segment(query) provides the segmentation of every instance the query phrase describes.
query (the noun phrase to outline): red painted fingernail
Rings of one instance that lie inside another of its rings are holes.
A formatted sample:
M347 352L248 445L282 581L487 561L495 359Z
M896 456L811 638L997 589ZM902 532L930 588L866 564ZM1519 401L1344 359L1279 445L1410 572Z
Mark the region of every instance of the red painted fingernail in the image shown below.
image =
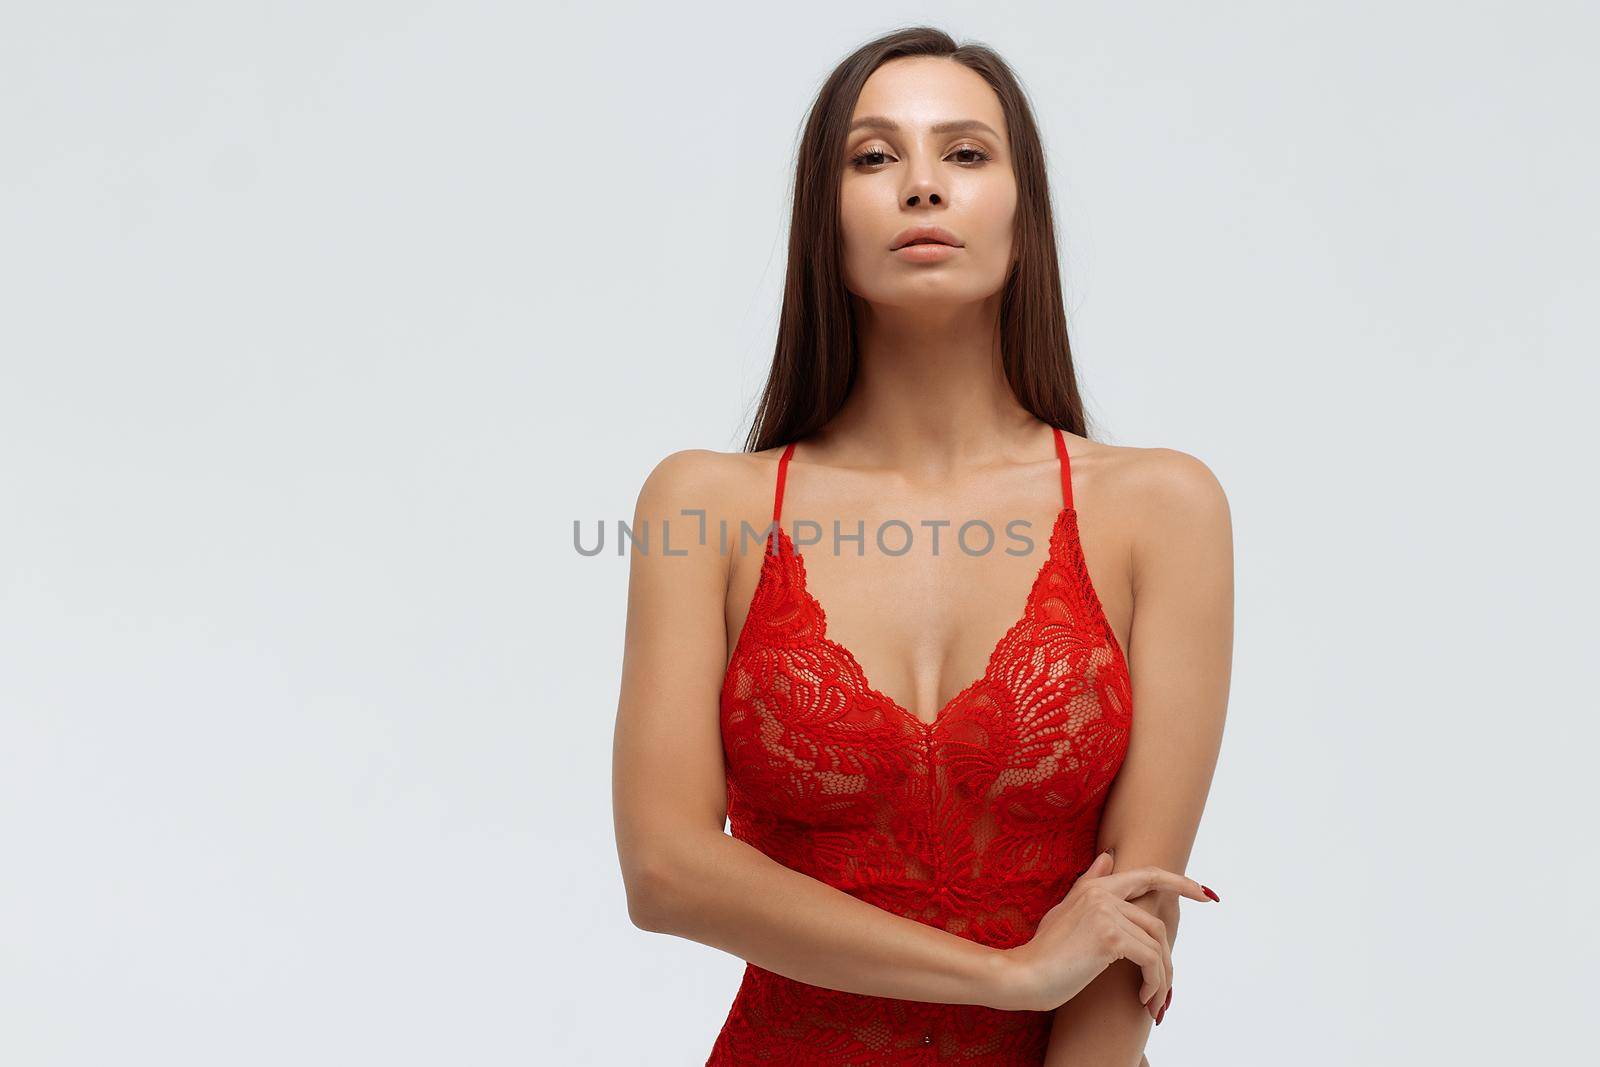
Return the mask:
M1162 1010L1164 1012L1170 1005L1172 997L1172 988L1170 986Z
M1213 901L1220 901L1220 899L1215 892L1208 887L1202 885L1201 888Z
M1155 1021L1159 1026L1163 1019L1166 1012L1165 1006L1158 1014Z

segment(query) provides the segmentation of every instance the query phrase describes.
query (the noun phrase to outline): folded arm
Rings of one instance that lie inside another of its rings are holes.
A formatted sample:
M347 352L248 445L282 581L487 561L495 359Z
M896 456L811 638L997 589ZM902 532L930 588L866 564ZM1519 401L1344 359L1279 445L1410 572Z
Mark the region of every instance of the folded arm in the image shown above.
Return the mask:
M1225 494L1210 470L1192 455L1161 448L1134 474L1139 490L1131 557L1134 608L1128 650L1134 709L1129 749L1103 810L1098 849L1115 848L1115 869L1152 865L1185 874L1220 749L1231 673L1233 614L1232 525ZM1046 1067L1148 1067L1142 1053L1154 1021L1138 997L1142 976L1136 965L1120 959L1055 1012ZM1160 891L1131 901L1166 922L1169 943L1174 940L1179 920L1179 897Z
M783 865L724 832L727 798L717 707L727 659L726 605L729 557L718 551L717 522L722 515L747 514L771 479L746 487L742 510L737 499L739 478L728 457L696 450L669 455L645 481L634 516L635 530L650 530L650 552L633 554L629 586L624 662L613 749L613 804L616 836L630 917L641 928L683 937L717 948L796 981L842 991L928 1002L1011 1006L1008 963L1001 951L875 906ZM681 508L703 508L710 531L705 545L697 544L699 522ZM662 522L671 519L671 556L662 552Z

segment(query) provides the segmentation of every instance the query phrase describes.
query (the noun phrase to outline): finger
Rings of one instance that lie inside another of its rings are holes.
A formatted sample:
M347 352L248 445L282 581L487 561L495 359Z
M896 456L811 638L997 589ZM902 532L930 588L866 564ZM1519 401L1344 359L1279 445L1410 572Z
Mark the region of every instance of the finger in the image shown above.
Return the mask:
M1152 866L1143 866L1129 869L1104 876L1100 883L1101 887L1124 899L1129 899L1156 890L1172 891L1195 900L1213 901L1217 899L1194 879Z
M1162 955L1162 982L1142 1003L1153 1019L1160 1009L1173 982L1173 953L1156 918L1137 904L1125 904L1125 917L1150 937Z
M1162 950L1166 979L1165 988L1156 990L1145 1004L1154 1018L1164 1001L1167 990L1171 988L1174 976L1173 962L1165 924L1159 917L1147 911L1139 905L1127 902L1119 902L1119 906L1127 918L1145 930Z
M1092 884L1092 880L1100 878L1111 873L1112 854L1108 850L1099 854L1091 863L1076 879L1056 907L1061 907L1073 898L1074 893L1080 894Z
M1110 850L1105 850L1100 853L1080 877L1101 877L1112 872L1114 864L1114 858Z
M1119 934L1119 958L1129 959L1141 968L1143 979L1139 996L1141 1004L1146 1004L1167 984L1163 954L1155 940L1139 926L1119 911L1116 917Z

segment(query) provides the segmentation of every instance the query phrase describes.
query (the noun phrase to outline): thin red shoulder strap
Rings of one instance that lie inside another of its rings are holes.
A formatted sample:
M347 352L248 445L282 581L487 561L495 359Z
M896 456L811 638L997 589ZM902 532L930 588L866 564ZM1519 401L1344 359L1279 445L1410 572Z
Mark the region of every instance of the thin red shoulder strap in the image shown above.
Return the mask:
M791 441L786 447L779 460L776 482L772 520L774 524L778 523L781 513L782 500L785 486L788 464L795 447L796 442Z
M1064 507L1070 509L1073 505L1070 462L1063 435L1059 428L1052 426L1056 448L1060 463L1060 472Z

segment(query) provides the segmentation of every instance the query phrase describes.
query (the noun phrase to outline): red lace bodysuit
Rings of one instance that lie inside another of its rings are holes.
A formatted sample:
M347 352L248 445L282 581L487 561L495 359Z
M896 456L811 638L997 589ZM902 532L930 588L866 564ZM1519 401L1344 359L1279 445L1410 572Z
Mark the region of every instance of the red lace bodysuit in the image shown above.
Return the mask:
M1046 910L1058 903L1096 856L1100 812L1126 752L1133 710L1128 665L1091 583L1079 540L1066 444L1055 430L1064 504L1054 523L1047 554L1018 620L992 650L985 672L927 722L871 686L850 650L828 638L824 609L807 589L805 563L779 522L791 442L779 460L768 552L722 685L720 709L731 833L781 863L884 909L995 948L1028 942ZM914 1001L816 987L749 964L707 1065L860 1065L941 1063L1019 1067L1043 1063L1053 1013Z

